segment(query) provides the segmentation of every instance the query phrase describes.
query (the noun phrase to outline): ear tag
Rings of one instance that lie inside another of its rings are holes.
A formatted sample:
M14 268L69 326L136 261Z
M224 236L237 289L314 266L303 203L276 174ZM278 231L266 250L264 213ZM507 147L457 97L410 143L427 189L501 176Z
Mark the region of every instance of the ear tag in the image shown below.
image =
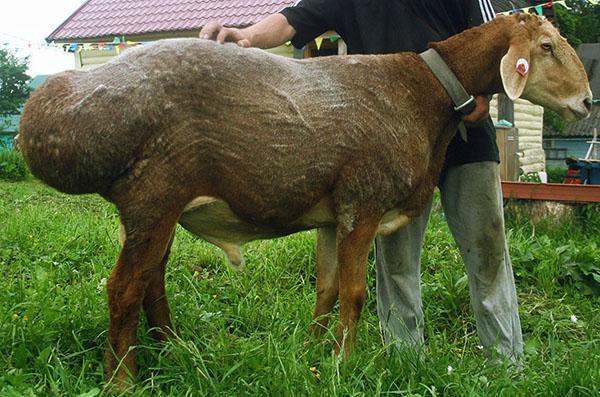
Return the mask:
M527 60L523 58L519 58L517 61L516 66L516 70L521 76L525 77L528 72L529 68L529 65Z

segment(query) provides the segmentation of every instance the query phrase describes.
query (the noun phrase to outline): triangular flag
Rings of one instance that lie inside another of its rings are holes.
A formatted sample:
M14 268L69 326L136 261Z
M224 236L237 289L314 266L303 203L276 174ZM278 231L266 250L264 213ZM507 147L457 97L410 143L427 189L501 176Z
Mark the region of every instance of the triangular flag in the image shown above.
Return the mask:
M315 37L315 41L317 49L318 50L320 50L321 44L322 46L323 39L324 38L320 36L316 38Z
M559 4L561 5L568 10L569 10L573 9L565 4L567 3L563 0L559 1L555 1L554 4Z
M542 5L536 5L534 8L538 15L543 16L543 12Z
M530 14L529 9L525 8L521 10L523 11L522 12L526 14Z
M78 44L74 43L70 44L68 48L68 52L73 52L73 53L77 51L78 47Z
M92 49L92 44L88 43L84 43L83 46L83 50L88 51Z
M336 36L331 36L329 37L330 41L330 42L334 43L338 41L339 37L340 36L334 35Z
M112 44L120 44L121 42L121 40L117 37L116 36L112 42Z

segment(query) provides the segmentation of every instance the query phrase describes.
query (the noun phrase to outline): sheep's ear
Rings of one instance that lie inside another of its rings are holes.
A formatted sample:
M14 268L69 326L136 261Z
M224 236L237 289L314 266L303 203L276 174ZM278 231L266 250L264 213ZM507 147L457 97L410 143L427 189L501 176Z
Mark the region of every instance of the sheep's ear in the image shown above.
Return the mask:
M505 92L511 100L515 100L521 96L525 87L529 73L529 59L530 57L529 42L525 37L521 37L517 40L513 40L507 53L501 60L500 71L501 76Z

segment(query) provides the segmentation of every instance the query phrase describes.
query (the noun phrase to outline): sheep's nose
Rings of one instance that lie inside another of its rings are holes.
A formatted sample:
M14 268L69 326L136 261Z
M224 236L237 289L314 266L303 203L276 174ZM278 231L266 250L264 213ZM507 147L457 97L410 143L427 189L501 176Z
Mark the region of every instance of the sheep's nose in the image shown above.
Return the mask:
M590 97L588 97L583 100L584 107L589 111L591 111L592 107L592 98Z

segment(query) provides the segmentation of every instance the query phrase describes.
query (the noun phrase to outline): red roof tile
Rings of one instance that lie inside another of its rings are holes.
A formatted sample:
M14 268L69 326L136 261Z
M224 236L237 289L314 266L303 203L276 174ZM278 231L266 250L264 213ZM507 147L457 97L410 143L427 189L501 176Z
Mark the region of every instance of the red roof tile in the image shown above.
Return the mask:
M113 0L88 0L54 31L48 36L47 41L64 40L87 39L118 35L131 35L149 33L198 30L209 21L218 20L229 26L240 27L250 25L259 21L265 17L295 3L296 0Z

